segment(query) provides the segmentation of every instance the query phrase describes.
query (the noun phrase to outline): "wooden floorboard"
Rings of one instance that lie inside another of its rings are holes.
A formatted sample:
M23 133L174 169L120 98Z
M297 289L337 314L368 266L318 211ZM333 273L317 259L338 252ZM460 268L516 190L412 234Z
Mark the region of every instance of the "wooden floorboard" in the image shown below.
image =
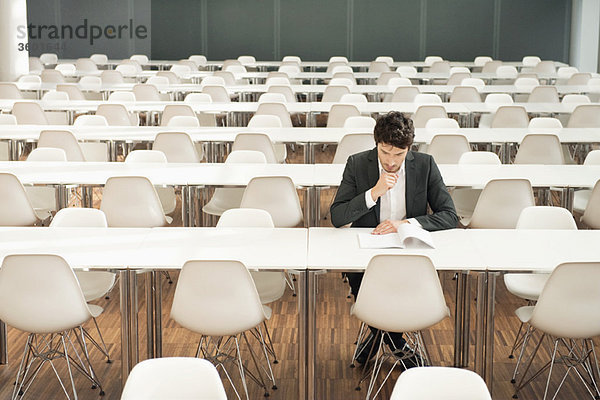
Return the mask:
M359 322L349 314L353 300L347 298L348 290L339 273L327 273L318 277L317 316L317 330L318 334L316 380L317 399L363 399L366 391L358 392L354 390L362 369L349 367ZM288 289L283 298L272 304L273 316L268 323L280 362L274 368L278 389L271 392L271 399L298 399L297 373L297 302ZM507 292L500 278L497 292L496 315L495 353L493 399L511 399L514 389L510 379L515 362L507 357L519 324L513 311L524 303ZM121 384L119 290L113 290L109 298L95 302L106 310L98 319L113 361L110 365L104 361L98 351L92 350L91 355L96 371L104 386L106 400L116 400L120 398ZM168 318L178 274L172 273L174 284L168 284L163 278L163 356L194 356L199 336L181 327ZM448 366L453 363L453 321L452 316L423 333L433 364ZM8 327L9 365L0 366L0 399L9 399L26 337L24 333ZM65 398L50 366L45 366L31 387L25 398L36 399L56 399ZM557 399L570 400L587 398L588 394L575 375L570 375ZM143 293L143 279L139 279L139 306L140 356L146 359L144 298ZM75 382L80 400L99 399L98 389L92 390L85 379L76 373ZM455 282L451 273L442 273L441 279L448 306L454 311ZM545 375L521 392L520 399L542 399L545 380ZM395 371L383 389L380 398L385 399L389 397L399 371ZM250 381L249 386L251 399L263 398L263 393ZM324 153L317 151L318 160L326 161L331 158L332 148L328 147ZM322 200L322 209L327 210L333 191L325 191ZM549 353L545 347L535 366L541 366L549 357ZM57 363L57 369L62 378L68 375L63 364ZM474 321L475 298L472 292L471 317L473 327ZM555 374L550 387L556 387L560 380L559 375ZM229 398L236 398L229 385L225 383ZM330 226L329 221L323 218L321 226ZM291 153L291 157L302 158L301 154ZM471 345L471 367L474 349ZM88 328L93 332L93 325L88 323ZM472 334L471 343L475 340Z

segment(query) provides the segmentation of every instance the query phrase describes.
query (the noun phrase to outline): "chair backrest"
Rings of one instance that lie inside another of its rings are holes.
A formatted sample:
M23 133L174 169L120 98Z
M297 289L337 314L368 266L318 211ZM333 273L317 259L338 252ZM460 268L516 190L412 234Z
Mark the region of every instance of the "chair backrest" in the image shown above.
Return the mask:
M60 92L63 92L68 95L68 100L86 100L86 99L83 93L77 84L57 84L56 86L56 90ZM84 76L82 79L85 78ZM93 77L88 77L91 78Z
M153 144L152 149L162 152L165 156L168 162L191 163L195 163L200 162L201 158L190 136L184 132L161 132L156 135Z
M516 154L514 162L516 164L533 164L556 165L560 165L564 164L564 159L560 141L557 135L549 134L537 134L527 134L523 139Z
M479 78L474 78L468 77L461 80L460 85L465 86L470 86L476 88L481 88L485 86L485 82L483 80Z
M0 99L22 99L23 97L19 89L16 84L8 82L0 82Z
M169 104L164 107L161 118L161 126L167 126L172 118L176 116L184 116L197 118L196 114L190 106L186 104Z
M108 126L108 123L105 117L98 115L80 115L74 120L73 126Z
M587 226L593 229L600 229L600 180L596 182L596 183L593 189L583 215L581 219Z
M165 154L158 150L134 150L129 153L125 159L125 163L167 163L167 159Z
M328 66L326 70L327 73L332 74L334 73L334 69L338 67L345 67L349 66L347 64L349 63L342 61L337 61L333 62L329 62ZM347 71L347 69L342 69L342 71Z
M249 150L258 151L264 154L267 163L278 163L273 145L268 135L261 133L239 133L235 138L232 147L232 151L245 150Z
M103 84L120 84L124 83L124 81L123 74L117 70L104 70L103 72L102 70L100 77L102 81Z
M224 388L216 367L207 360L189 357L166 357L168 358L149 359L136 364L129 374L121 396L121 400L135 400L139 399L156 400L167 398L225 400L227 399Z
M485 101L486 104L513 104L514 102L512 98L509 94L505 93L491 93L486 96Z
M247 68L242 65L229 65L223 70L230 72L234 74L242 74L247 73Z
M586 95L582 94L568 94L563 97L562 102L562 103L569 104L584 104L591 103L591 102L590 98Z
M135 54L130 57L130 61L131 60L138 62L141 65L146 64L150 61L149 60L148 56L139 54Z
M171 318L184 327L192 331L209 336L225 336L234 335L253 328L265 320L263 308L252 277L244 264L238 261L188 261L182 267L175 292L171 312Z
M575 73L568 79L567 84L568 85L587 85L592 76L590 73Z
M448 118L444 107L437 105L423 105L419 106L411 118L413 122L415 128L425 128L427 121L432 118Z
M0 125L17 125L17 120L15 116L10 114L0 114Z
M55 70L60 72L64 74L71 74L75 73L76 69L75 65L70 63L63 63L56 65Z
M70 99L69 94L63 91L50 90L43 95L41 100L46 101L67 101Z
M428 129L459 129L460 127L458 123L455 119L451 118L432 118L427 121L425 128Z
M281 120L278 116L274 115L255 115L249 120L248 125L249 128L265 128L270 127L277 128L281 128L282 124Z
M294 227L303 222L303 215L296 189L291 179L286 176L272 176L270 177L256 177L251 179L245 190L240 207L243 208L253 208L262 209L270 213L276 227Z
M179 84L181 83L181 79L173 72L169 71L158 71L156 75L156 76L150 78L167 78L168 82L168 84Z
M285 104L279 103L260 103L255 114L256 115L275 115L279 117L282 123L282 127L293 127L290 115Z
M156 87L158 89L156 90L161 89L168 86L171 82L171 80L169 76L162 76L154 75L156 76L152 76L146 81L146 85L152 85ZM174 73L173 76L177 77ZM154 94L154 91L150 92ZM157 98L160 100L160 97ZM171 71L166 71L169 72ZM135 85L134 88L135 90Z
M38 220L25 190L23 186L16 176L10 173L0 172L0 226L33 226Z
M337 75L340 74L346 74L344 73L339 73L334 77L330 80L329 85L336 86L340 85L342 86L346 86L349 88L355 85L356 81L345 76L348 76L346 75Z
M161 203L157 193L154 187L147 177L127 176L120 177L109 177L104 187L100 209L105 213L109 227L156 227L165 226L167 223Z
M413 84L412 83L409 78L399 77L401 78L395 77L393 77L387 81L387 86L391 88L396 88L400 86L410 86Z
M39 86L42 82L40 75L23 75L19 77L17 81L20 83L24 83L31 84L32 87L37 86Z
M231 86L236 84L236 80L235 75L231 72L224 70L220 70L222 71L215 71L214 74L215 77L222 77L225 83L225 86Z
M587 154L583 163L583 165L600 165L600 150L592 150Z
M538 79L530 77L519 77L515 80L514 85L517 87L521 89L532 89L540 84Z
M179 64L173 64L169 69L169 71L173 73L180 78L181 78L187 74L191 73L192 70L189 65ZM192 64L195 66L194 62Z
M459 159L458 164L470 164L481 165L485 164L494 165L500 165L501 162L497 154L493 152L483 151L470 151L462 154Z
M154 84L138 84L133 86L133 92L137 101L161 101L160 93L157 88Z
M342 96L342 95L351 93L348 86L342 85L328 85L324 90L321 102L339 102Z
M45 147L39 147L32 150L27 157L27 161L33 162L37 161L44 162L52 161L61 162L66 162L67 158L66 154L64 150L59 148Z
M529 118L527 113L524 107L520 106L500 106L494 115L491 125L492 128L527 128L529 124Z
M353 116L360 116L361 114L357 107L353 105L347 104L334 104L330 109L327 122L327 128L339 127L343 127L346 119Z
M265 84L269 87L272 85L281 85L288 86L291 84L289 78L285 77L268 77Z
M497 69L501 66L502 66L502 61L496 60L492 60L494 61L489 61L484 64L482 68L482 72L485 73L496 73Z
M394 62L393 57L389 56L377 56L374 61L380 62L384 62L389 66L391 67Z
M489 181L484 188L476 204L469 226L473 228L496 229L514 229L516 225L521 212L524 208L535 205L531 183L526 179L494 179Z
M291 88L290 86L280 85L270 85L269 87L268 85L267 93L273 93L282 94L284 97L286 102L296 102L296 96L294 92Z
M365 95L361 94L357 94L352 93L348 94L345 94L341 96L340 102L345 103L368 103L368 100Z
M568 121L567 126L569 128L596 128L600 127L600 105L592 104L585 104L581 105L578 105L573 111Z
M201 82L201 86L204 87L210 85L225 86L225 80L223 77L219 76L207 76L203 78Z
M555 86L538 86L534 87L529 96L527 101L531 103L533 102L542 103L559 103L560 101L558 96L558 92Z
M207 85L202 87L202 93L208 94L212 98L212 102L216 102L229 103L231 100L228 92L224 85Z
M396 72L400 73L401 77L412 77L416 75L417 74L417 70L415 67L411 66L401 66L397 67Z
M428 257L420 255L377 255L371 259L366 269L352 312L357 318L378 329L393 332L412 332L422 330L439 322L449 315L439 279L433 263Z
M39 58L40 57L29 57L29 71L32 72L39 72L43 70L44 66L41 62Z
M285 73L288 77L292 77L295 76L301 72L301 67L297 64L290 64L288 65L281 65L278 69L279 72Z
M397 380L390 398L390 400L410 400L439 399L484 400L492 400L490 393L484 380L474 372L465 369L446 367L430 367L422 367L412 368L403 372Z
M248 150L236 150L230 152L227 156L225 163L231 164L232 163L237 163L266 164L267 162L264 153L260 151ZM241 196L240 199L241 202Z
M184 103L211 103L212 101L211 97L209 94L205 93L190 93L185 96Z
M535 117L530 120L529 125L529 129L559 129L563 127L561 122L558 118L542 117Z
M522 63L524 67L534 67L541 61L540 57L536 56L524 56L522 59Z
M457 164L462 154L471 151L470 145L467 139L464 135L451 134L445 134L441 135L435 135L432 139L427 149L427 153L433 157L437 164Z
M90 60L94 62L96 64L107 64L108 62L108 57L106 54L102 54L96 53L97 54L93 54L90 56Z
M274 224L270 214L266 211L261 209L241 208L228 209L222 214L217 223L216 227L256 227L273 228Z
M108 227L108 225L105 214L101 210L90 208L69 207L71 208L64 208L58 211L53 218L50 224L50 227Z
M68 161L76 161L80 162L85 161L85 157L77 140L72 132L64 130L44 130L40 132L37 147L41 149L46 147L63 149L66 155Z
M390 67L388 63L384 61L372 61L369 66L368 72L386 72L390 71Z
M285 56L282 58L282 62L295 62L299 64L301 63L301 59L299 56L287 55L289 56Z
M432 73L438 73L449 74L450 72L450 63L447 61L435 61L429 68L429 72Z
M413 100L414 103L421 104L439 104L443 103L439 95L430 93L418 93Z
M531 206L523 209L517 222L516 229L538 229L577 230L577 226L572 214L566 209L561 207L539 206Z
M80 58L76 60L75 66L77 71L81 71L90 72L97 71L98 69L95 62L89 58Z
M338 145L333 159L332 164L345 164L349 156L360 152L374 148L375 144L373 134L361 133L351 133L343 136Z
M394 102L413 102L415 98L420 92L419 88L415 86L397 86L392 96L391 101Z
M372 133L376 124L376 120L370 117L366 116L352 116L354 117L349 117L345 120L344 125L344 129L354 132L365 132Z
M121 104L100 104L97 109L96 114L105 117L110 127L111 126L134 126L138 124L134 124L135 116L130 115L125 106Z
M467 72L454 72L452 67L450 72L451 74L446 84L449 85L461 85L464 79L472 78L470 72L466 71Z
M443 58L439 56L426 56L424 60L424 62L427 66L431 66L432 65L436 62L443 61Z
M194 62L198 67L206 65L207 61L207 60L206 56L202 55L192 55L188 57L189 60Z
M50 124L42 108L38 103L30 102L14 102L12 109L12 113L16 118L18 124L46 125Z
M492 61L493 61L492 57L486 56L476 56L474 60L474 65L478 67L483 67L487 62Z
M573 262L560 264L555 268L546 282L532 313L529 323L535 328L552 336L575 339L591 338L600 335L600 319L597 312L600 306L600 263L596 262L582 263Z
M189 71L197 71L198 69L198 65L194 62L188 59L182 59L178 61L176 65L180 65L187 66L189 69Z
M60 70L50 69L45 69L43 70L42 70L40 75L42 82L49 83L63 83L66 81L65 80L64 76Z
M7 324L25 332L36 333L50 333L59 332L74 328L91 319L91 315L76 277L72 269L63 258L57 255L39 254L6 255L0 269L0 318Z
M387 85L389 80L393 78L401 78L401 76L398 72L386 71L385 72L381 72L379 76L376 81L378 85Z
M258 100L259 103L286 103L286 96L280 93L270 93L268 92L266 93L261 94Z
M513 66L505 66L501 65L499 66L498 66L495 72L498 78L509 79L515 79L518 77L518 73L517 69Z
M534 67L533 71L537 73L546 74L554 74L556 71L556 69L553 61L541 61L537 63L538 64Z

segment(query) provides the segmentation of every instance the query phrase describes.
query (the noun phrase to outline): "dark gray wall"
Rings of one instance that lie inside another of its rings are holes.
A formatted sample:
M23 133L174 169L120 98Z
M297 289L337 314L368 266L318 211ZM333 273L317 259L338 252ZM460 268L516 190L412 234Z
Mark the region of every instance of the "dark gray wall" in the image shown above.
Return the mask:
M308 60L322 60L334 55L344 55L354 60L369 60L378 55L389 55L398 60L417 60L431 54L454 60L469 60L478 55L486 55L505 60L517 60L526 55L538 55L543 58L568 62L569 54L571 11L571 0L221 0L143 0L151 3L151 57L157 59L173 59L186 58L191 54L203 54L214 60L236 57L243 54L252 54L258 59L280 59L285 55L297 55ZM51 6L72 0L29 0L30 15L38 20L60 21L60 14L68 13L66 8ZM114 4L114 0L98 2L86 0L76 8L81 15L95 13L90 4ZM120 13L120 7L132 12L132 5L107 9L108 14ZM130 52L142 52L140 43L129 43ZM148 10L137 7L133 11L148 14ZM78 56L85 56L94 51L89 48ZM141 0L125 0L119 4L125 4ZM109 57L115 57L108 48Z

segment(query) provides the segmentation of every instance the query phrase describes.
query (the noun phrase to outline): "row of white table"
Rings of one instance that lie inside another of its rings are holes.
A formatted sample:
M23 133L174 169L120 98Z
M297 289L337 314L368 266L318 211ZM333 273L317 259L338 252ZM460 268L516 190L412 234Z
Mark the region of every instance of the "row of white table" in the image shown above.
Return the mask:
M120 277L122 366L122 379L124 383L130 370L140 359L137 316L137 280L139 273L146 272L146 288L148 325L148 357L162 357L161 286L155 272L162 270L179 269L188 260L209 260L230 259L242 261L249 269L276 270L292 269L299 271L298 288L298 374L300 399L315 399L316 342L316 275L323 271L363 271L374 254L421 254L429 257L437 269L459 272L455 318L455 366L469 367L470 330L469 289L471 274L477 278L477 301L474 370L485 378L491 389L493 381L493 351L495 287L498 274L503 271L523 271L548 272L562 262L600 262L596 246L600 239L600 231L510 230L468 230L456 229L432 233L436 249L362 249L358 247L357 233L371 231L364 228L312 228L308 229L222 228L4 228L0 230L0 259L7 255L28 253L61 255L74 268L116 270ZM6 363L6 330L2 325L2 361Z
M189 226L200 224L202 207L210 196L210 189L218 187L245 187L253 177L264 176L289 176L298 189L304 190L304 210L305 226L318 226L321 214L320 205L320 193L323 189L339 187L345 164L212 164L208 163L188 164L180 163L154 164L150 163L138 164L108 162L104 163L86 162L0 162L0 171L13 173L24 185L53 185L59 187L61 194L66 186L81 186L87 189L94 186L102 186L110 176L146 176L154 185L176 186L182 188L182 217L185 224ZM572 211L574 189L592 188L600 178L600 166L590 165L460 165L442 164L438 166L447 187L457 187L482 188L492 179L510 178L527 178L535 188L563 188L562 205ZM60 207L66 207L66 196L61 196Z

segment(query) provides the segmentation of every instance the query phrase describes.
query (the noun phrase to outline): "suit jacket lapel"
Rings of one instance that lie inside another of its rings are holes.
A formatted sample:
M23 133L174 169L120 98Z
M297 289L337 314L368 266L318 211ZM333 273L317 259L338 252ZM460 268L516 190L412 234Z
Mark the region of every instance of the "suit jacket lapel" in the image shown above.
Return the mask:
M365 190L372 188L377 182L379 178L380 173L378 163L377 148L375 148L368 154L368 167L367 165L368 183L369 187ZM380 199L378 199L374 208L377 220L378 222L380 219Z
M406 218L410 218L413 217L413 202L412 200L414 197L417 184L416 168L413 154L409 150L405 159L405 182L406 180L405 192Z

